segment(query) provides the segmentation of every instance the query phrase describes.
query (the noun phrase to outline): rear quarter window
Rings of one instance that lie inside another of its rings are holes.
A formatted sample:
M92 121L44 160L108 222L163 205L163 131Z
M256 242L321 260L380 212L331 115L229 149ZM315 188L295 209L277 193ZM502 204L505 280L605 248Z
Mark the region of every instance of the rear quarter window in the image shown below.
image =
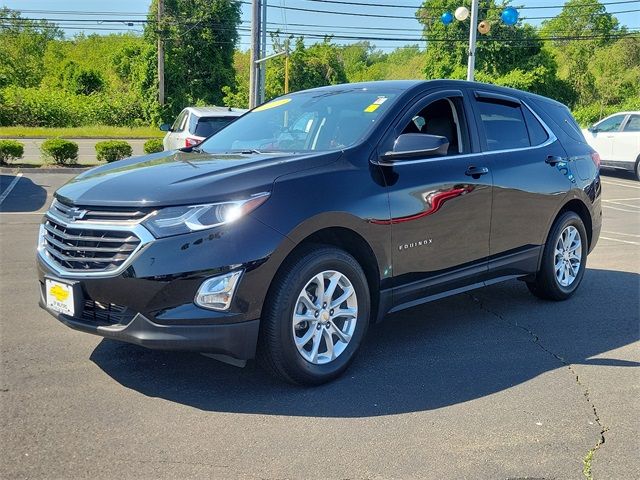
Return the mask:
M533 102L534 106L545 111L551 118L556 125L561 128L563 132L571 138L582 143L587 143L579 126L566 106L552 102L548 102L535 99Z

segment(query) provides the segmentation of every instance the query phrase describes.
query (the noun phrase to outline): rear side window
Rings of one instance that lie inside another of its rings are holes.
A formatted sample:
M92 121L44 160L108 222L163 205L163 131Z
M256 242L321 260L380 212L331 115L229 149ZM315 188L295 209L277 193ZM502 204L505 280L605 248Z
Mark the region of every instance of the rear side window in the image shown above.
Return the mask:
M522 111L519 105L507 103L502 103L486 101L478 101L477 103L486 138L487 147L490 151L521 148L525 148L530 146L529 135Z
M640 132L640 115L631 115L631 116L624 128L623 131L628 132Z
M216 133L226 126L234 121L236 117L200 117L198 120L192 133L197 136L202 137L208 137Z

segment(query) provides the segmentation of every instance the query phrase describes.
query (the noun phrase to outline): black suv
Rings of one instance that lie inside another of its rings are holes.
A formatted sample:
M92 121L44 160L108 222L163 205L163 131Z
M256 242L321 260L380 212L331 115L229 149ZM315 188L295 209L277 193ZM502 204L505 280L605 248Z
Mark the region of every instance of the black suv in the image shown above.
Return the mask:
M255 109L195 147L128 159L89 170L59 189L40 229L38 256L41 305L68 327L152 348L198 351L241 362L256 356L268 370L293 383L318 384L339 376L354 358L369 325L396 311L493 283L516 278L524 280L533 294L551 300L567 300L581 283L588 253L594 248L601 228L599 157L588 145L567 108L553 100L520 91L471 82L440 80L378 82L332 86L287 95Z

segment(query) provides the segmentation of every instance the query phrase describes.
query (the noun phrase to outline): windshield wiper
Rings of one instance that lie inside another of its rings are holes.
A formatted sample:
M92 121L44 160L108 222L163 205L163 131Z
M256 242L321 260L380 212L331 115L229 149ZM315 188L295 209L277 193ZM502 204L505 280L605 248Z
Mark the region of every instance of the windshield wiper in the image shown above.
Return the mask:
M237 154L262 154L263 152L259 150L250 148L247 149L233 150L226 153Z

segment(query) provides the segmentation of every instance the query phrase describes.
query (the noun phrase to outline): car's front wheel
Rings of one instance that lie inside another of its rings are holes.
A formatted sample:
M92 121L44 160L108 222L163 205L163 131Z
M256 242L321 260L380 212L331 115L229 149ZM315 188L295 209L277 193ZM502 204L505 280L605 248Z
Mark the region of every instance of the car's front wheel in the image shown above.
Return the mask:
M319 384L332 380L344 372L353 359L362 341L369 321L370 307L370 297L366 276L357 261L349 254L336 248L319 246L304 250L288 263L275 279L266 302L261 321L261 335L258 351L258 359L267 370L288 382L298 384Z
M570 297L576 291L582 280L585 271L588 249L588 241L585 227L581 219L576 213L569 211L560 216L552 227L546 243L540 268L534 281L526 283L532 293L540 298L552 300L564 300Z

